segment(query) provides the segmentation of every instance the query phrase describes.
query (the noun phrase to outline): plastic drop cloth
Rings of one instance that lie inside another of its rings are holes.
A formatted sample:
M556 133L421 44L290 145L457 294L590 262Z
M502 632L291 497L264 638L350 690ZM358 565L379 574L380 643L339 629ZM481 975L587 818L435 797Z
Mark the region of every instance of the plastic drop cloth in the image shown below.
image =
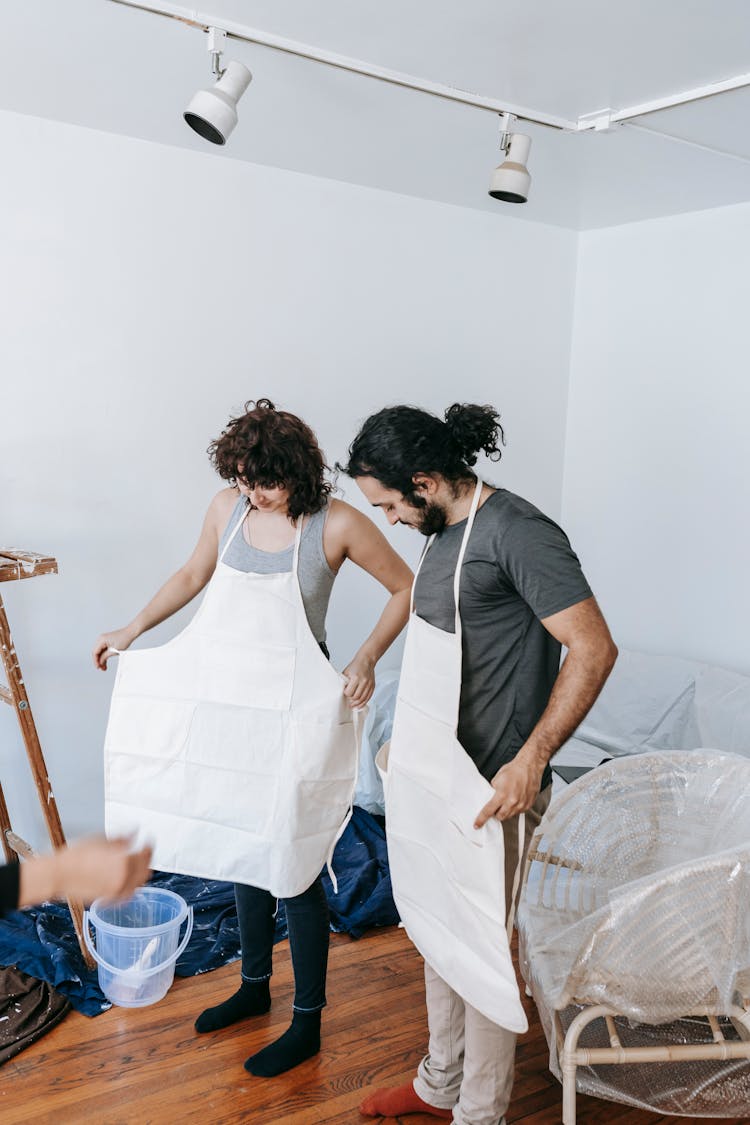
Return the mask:
M712 1041L705 1013L725 1018L738 1008L750 1012L750 760L710 750L643 754L613 761L585 775L552 804L531 847L542 856L530 862L518 915L520 967L536 1001L550 1048L550 1069L562 1078L552 1014L558 1011L564 1032L581 1007L602 1004L620 1015L615 1021L624 1047ZM724 1117L750 1115L750 1061L700 1061L602 1065L577 1069L577 1090L658 1112ZM603 1020L598 1019L583 1032L578 1046L610 1046ZM750 1014L745 1023L721 1021L727 1040L750 1039Z

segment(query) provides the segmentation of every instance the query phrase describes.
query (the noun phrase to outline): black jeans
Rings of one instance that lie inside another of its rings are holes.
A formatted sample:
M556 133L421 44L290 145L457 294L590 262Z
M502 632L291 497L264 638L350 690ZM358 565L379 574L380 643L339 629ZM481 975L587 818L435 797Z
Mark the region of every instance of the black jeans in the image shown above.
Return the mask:
M294 1011L318 1011L326 1005L325 990L329 944L329 910L320 875L305 892L292 898L284 899L295 982ZM249 885L235 884L235 895L238 913L242 959L241 975L244 981L268 980L272 974L272 955L275 924L276 899L267 891ZM323 653L330 660L330 654L324 642L318 642Z
M285 904L295 983L294 1011L318 1011L326 1005L325 989L329 942L329 910L320 875L311 886L300 895L283 900ZM269 979L272 974L272 955L275 924L276 899L268 891L251 886L235 884L241 944L241 971L243 981L260 981Z

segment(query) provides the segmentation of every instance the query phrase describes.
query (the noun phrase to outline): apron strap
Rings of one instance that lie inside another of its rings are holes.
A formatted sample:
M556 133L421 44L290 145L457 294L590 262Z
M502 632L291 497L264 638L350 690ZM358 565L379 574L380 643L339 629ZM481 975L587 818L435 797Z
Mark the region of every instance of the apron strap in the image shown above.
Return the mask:
M230 545L239 531L248 515L251 509L250 503L246 500L245 504L241 510L240 517L228 538L219 556L218 561L222 561Z
M476 485L457 561L454 577L455 632L456 636L460 636L461 627L459 611L459 596L461 571L470 536L477 510L483 486L481 478L477 477Z
M326 866L335 894L338 894L338 886L337 879L332 866L333 855L336 845L343 834L353 814L353 800L359 774L359 761L365 722L368 712L368 706L354 710L352 714L354 729L356 761L355 781L350 798L348 810L338 830L330 847L326 862Z
M293 558L292 572L297 578L301 539L304 521L305 518L304 513L298 517L295 529L295 534Z
M516 900L518 892L522 866L524 857L525 833L525 813L521 813L518 818L518 860L514 876L510 906L507 923L507 930L508 942L510 943L512 936L516 907Z
M460 573L469 538L473 525L483 485L482 480L478 477L467 522L458 557L454 578L454 602L456 609L456 634L459 630L460 622L458 611L458 599L460 580ZM432 534L423 550L416 569L411 589L410 604L410 614L414 613L415 593L416 583L425 557L436 537Z
M414 574L410 597L410 615L414 612L415 604L415 593L416 583L425 557L435 538L434 533L428 540L421 553L417 567Z

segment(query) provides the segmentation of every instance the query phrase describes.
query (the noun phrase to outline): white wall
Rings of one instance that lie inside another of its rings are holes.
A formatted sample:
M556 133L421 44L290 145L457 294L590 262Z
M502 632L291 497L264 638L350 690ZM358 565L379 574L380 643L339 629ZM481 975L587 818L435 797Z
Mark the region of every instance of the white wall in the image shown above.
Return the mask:
M700 659L750 673L748 626L750 619L750 476L747 451L750 408L747 331L750 246L750 204L582 234L580 238L564 485L563 521L581 555L619 643L628 647Z
M70 836L101 825L101 748L112 677L93 671L88 652L98 632L124 624L190 551L216 486L204 448L246 399L266 394L312 423L331 461L342 457L363 416L387 403L406 400L440 411L454 400L491 402L502 410L510 441L502 464L487 474L559 516L576 238L571 232L250 165L11 114L0 114L4 174L0 180L0 349L2 432L0 471L1 546L20 546L57 555L61 574L2 588L64 824ZM341 667L369 630L385 598L368 577L349 572L337 584L329 621L334 659ZM0 774L17 829L40 844L45 837L10 710L0 716ZM420 546L416 536L400 528L395 542L411 560ZM154 641L175 631L174 621L153 634Z

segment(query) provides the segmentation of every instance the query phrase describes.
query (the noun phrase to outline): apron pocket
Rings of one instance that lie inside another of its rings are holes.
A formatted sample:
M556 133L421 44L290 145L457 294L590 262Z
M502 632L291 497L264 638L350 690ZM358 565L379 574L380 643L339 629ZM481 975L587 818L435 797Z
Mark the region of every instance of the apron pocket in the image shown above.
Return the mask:
M118 824L151 838L155 846L154 857L155 867L164 863L164 853L174 845L170 838L160 840L153 826L166 817L173 819L172 833L179 828L183 858L188 860L188 869L210 871L216 862L205 863L195 842L203 837L203 847L212 852L211 838L220 839L224 830L237 830L252 838L273 840L277 831L274 814L278 782L276 778L261 777L235 770L209 769L182 761L169 763L144 758L137 762L137 771L131 770L127 758L117 758L112 765L109 801L111 810L117 814ZM194 842L192 838L194 829L198 830Z
M348 781L353 787L356 777L356 745L353 721L351 717L347 723L318 723L302 720L293 719L290 728L291 735L288 761L288 775L304 780L321 781Z
M214 769L209 771L206 767L187 765L182 780L182 799L174 802L173 809L182 816L226 828L240 829L251 836L273 841L277 830L275 815L279 778L254 773L250 770Z
M261 645L249 639L247 643L239 643L214 637L202 637L201 641L199 699L203 702L223 704L266 710L286 711L290 707L293 687L296 652L295 647Z
M281 826L279 832L281 838L290 837L298 847L313 846L313 840L322 849L320 867L322 868L336 832L349 812L352 786L351 781L299 781L295 784L281 780L279 784L277 814Z
M150 697L156 699L179 700L195 700L197 696L198 678L198 668L194 647L181 635L164 645L125 651L119 657L116 683L113 699L122 696Z
M416 902L442 901L450 894L458 901L468 902L483 914L496 917L501 928L504 924L502 828L493 821L478 831L467 824L463 810L456 807L453 801L442 801L409 778L397 777L388 796L387 817L389 848L397 842L393 849L392 873L397 902L400 893Z
M208 769L230 770L263 776L272 776L282 772L290 719L286 713L202 703L197 706L190 732L186 758L191 764L204 766Z
M195 710L195 703L153 698L125 697L113 696L105 742L105 752L109 757L122 756L136 760L145 758L172 761L184 757Z

